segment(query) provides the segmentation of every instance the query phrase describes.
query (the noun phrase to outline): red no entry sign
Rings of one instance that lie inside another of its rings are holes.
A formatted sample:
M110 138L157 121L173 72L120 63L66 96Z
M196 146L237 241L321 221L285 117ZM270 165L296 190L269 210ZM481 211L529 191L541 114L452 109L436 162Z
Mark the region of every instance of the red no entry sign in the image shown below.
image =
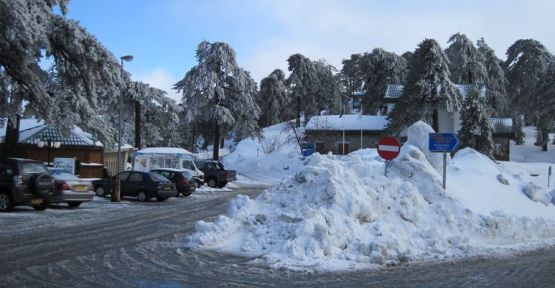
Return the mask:
M398 156L400 152L400 144L398 140L394 137L393 137L388 136L383 138L378 142L377 147L378 154L384 159L387 160L392 160Z

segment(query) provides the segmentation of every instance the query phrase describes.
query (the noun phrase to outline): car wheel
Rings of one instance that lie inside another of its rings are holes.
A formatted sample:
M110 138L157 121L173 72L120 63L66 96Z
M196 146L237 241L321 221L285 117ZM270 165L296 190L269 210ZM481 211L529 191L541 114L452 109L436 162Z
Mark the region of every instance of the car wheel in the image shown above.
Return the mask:
M227 182L221 182L218 184L218 188L222 188L226 186L227 184Z
M82 202L68 202L69 207L73 209L74 208L76 208L80 206Z
M95 190L95 192L96 196L100 197L104 197L106 195L104 187L100 186L98 186Z
M48 202L49 201L43 200L41 204L36 205L32 205L33 208L38 211L43 211L47 208L48 204Z
M0 211L8 211L12 210L14 206L13 202L7 192L0 192Z
M45 196L52 191L52 178L49 174L45 173L40 173L42 174L35 175L33 181L34 188L33 186L33 192L36 196L43 197Z
M157 200L161 202L165 201L167 198L163 197L156 197Z
M208 183L207 183L209 187L214 188L215 188L217 184L216 183L216 179L212 178L211 177L208 181Z
M141 202L147 202L149 200L146 192L141 190L141 192L140 190L137 196L137 200Z

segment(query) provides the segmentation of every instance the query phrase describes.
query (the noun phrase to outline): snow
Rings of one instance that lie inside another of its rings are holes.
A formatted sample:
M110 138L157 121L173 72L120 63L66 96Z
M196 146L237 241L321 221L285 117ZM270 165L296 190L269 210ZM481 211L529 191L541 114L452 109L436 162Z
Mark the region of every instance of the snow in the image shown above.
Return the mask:
M324 115L320 116L312 116L306 126L306 130L355 130L385 130L388 124L387 116L355 115Z
M150 147L148 148L147 148L136 151L137 154L166 154L185 155L192 155L192 153L185 149L180 148L166 147Z
M236 170L238 173L248 175L250 178L262 183L273 184L279 183L284 176L290 174L294 173L302 167L302 160L300 156L300 148L296 142L291 143L287 141L283 131L287 124L281 123L264 129L264 140L248 139L241 141L237 146L234 152L223 159L223 163L226 169Z
M316 154L302 159L291 145L270 153L260 153L261 144L253 140L242 141L234 152L225 159L227 167L235 166L241 173L275 181L281 176L279 183L253 199L240 195L232 200L225 215L221 215L213 222L200 221L195 224L195 232L186 239L185 245L193 249L211 249L254 258L253 262L265 264L272 267L313 271L348 270L394 265L403 262L432 261L515 251L555 244L555 206L547 201L555 192L529 173L536 165L519 167L515 162L497 163L471 149L463 149L454 156L448 167L446 191L442 187L442 175L432 163L436 157L426 152L429 126L420 121L409 129L408 140L402 148L400 156L392 162L388 176L384 176L384 162L373 149L358 150L346 156ZM264 130L266 137L277 137L279 129L277 125Z

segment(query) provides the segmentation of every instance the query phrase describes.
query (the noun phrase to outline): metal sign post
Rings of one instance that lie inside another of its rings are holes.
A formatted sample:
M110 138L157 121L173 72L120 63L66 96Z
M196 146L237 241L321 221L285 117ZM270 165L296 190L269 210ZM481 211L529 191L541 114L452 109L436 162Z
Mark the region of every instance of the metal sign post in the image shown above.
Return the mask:
M429 133L429 151L434 153L435 152L443 152L443 189L446 189L446 176L447 168L446 170L447 162L447 153L453 151L457 146L459 142L455 134L456 133Z
M377 151L380 157L386 160L384 174L387 178L387 172L389 167L392 163L391 159L392 160L398 156L400 152L400 144L398 140L394 137L387 136L381 139L377 144Z
M548 173L548 187L550 187L550 177L552 174L552 168L553 167L549 166Z

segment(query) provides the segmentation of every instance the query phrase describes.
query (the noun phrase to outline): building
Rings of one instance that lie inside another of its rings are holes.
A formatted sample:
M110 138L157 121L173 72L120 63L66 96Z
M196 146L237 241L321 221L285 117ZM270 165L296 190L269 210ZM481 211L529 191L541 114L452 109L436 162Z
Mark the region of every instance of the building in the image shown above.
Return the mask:
M103 153L104 149L101 143L97 142L91 135L75 127L66 135L54 127L39 120L33 119L22 119L20 122L20 130L19 141L15 153L19 157L39 160L49 164L54 165L54 158L70 158L77 160L76 171L74 172L84 178L101 178L103 175ZM5 131L5 127L0 131L1 135L1 142L4 143Z
M378 141L385 135L385 131L388 121L385 116L355 115L323 115L311 117L305 128L306 141L315 144L315 151L324 154L330 152L335 154L344 155L361 148L375 148Z

